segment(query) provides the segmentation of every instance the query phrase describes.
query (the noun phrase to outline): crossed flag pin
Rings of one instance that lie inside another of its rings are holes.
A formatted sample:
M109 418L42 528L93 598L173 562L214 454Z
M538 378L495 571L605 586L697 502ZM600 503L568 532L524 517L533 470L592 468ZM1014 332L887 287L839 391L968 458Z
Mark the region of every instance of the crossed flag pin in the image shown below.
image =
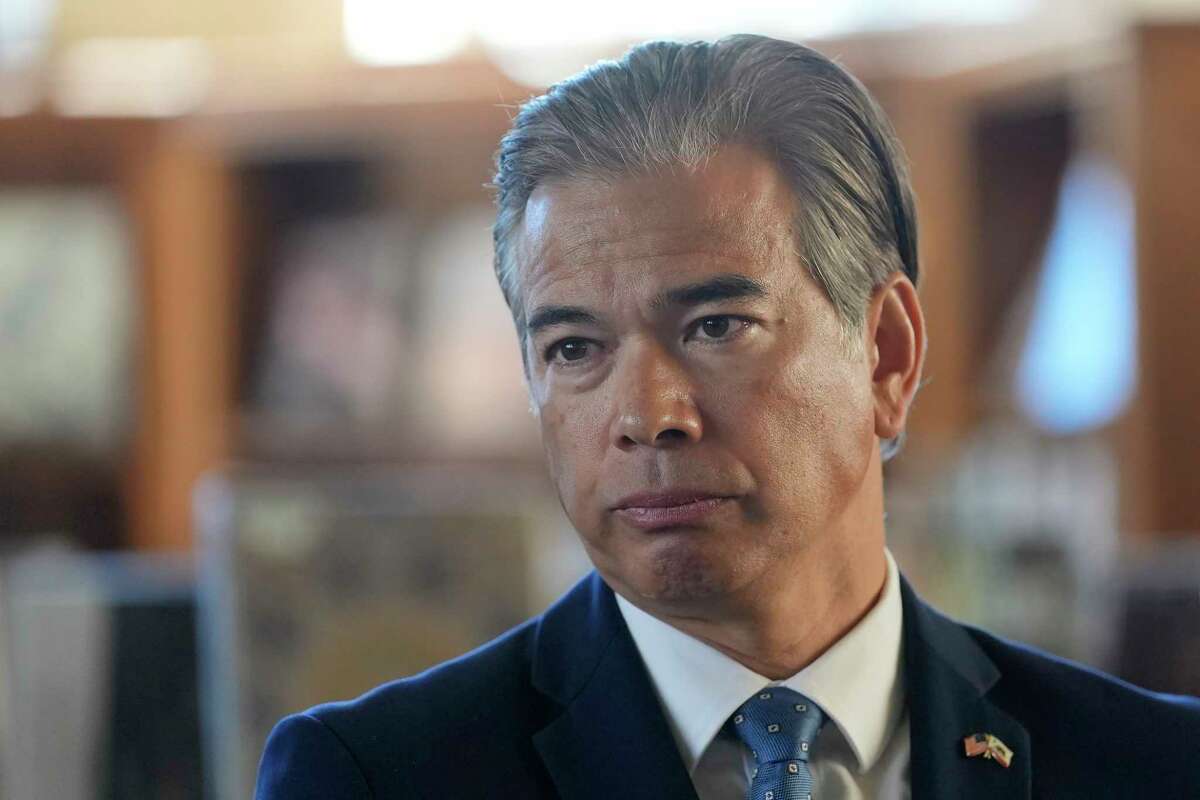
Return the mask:
M1007 769L1010 765L1014 754L998 737L987 733L975 733L964 738L963 743L966 757L976 757L981 756L986 759L994 760Z

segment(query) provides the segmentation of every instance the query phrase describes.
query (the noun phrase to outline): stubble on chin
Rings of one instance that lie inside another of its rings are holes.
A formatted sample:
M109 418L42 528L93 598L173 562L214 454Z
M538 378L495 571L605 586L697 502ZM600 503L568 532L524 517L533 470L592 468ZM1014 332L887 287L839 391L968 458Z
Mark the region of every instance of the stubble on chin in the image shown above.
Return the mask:
M727 592L730 587L729 565L715 564L703 555L693 552L668 551L655 555L648 565L647 586L643 588L648 599L665 603L683 603L708 600Z

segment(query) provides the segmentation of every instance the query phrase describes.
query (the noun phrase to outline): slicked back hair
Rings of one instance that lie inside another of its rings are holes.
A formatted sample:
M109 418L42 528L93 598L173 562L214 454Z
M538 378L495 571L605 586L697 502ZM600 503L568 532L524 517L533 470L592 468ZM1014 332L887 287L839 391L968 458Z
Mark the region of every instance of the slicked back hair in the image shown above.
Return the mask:
M556 85L521 107L496 154L495 272L516 324L524 358L526 333L514 247L530 195L543 182L574 177L613 177L648 174L677 167L698 168L725 144L748 144L771 159L787 180L797 198L795 226L797 254L828 296L850 342L861 329L870 293L896 271L903 271L915 285L918 278L916 219L907 166L897 138L887 118L859 81L830 59L807 46L757 35L735 35L712 42L650 42L634 47L618 61L603 61ZM886 456L898 443L884 443Z

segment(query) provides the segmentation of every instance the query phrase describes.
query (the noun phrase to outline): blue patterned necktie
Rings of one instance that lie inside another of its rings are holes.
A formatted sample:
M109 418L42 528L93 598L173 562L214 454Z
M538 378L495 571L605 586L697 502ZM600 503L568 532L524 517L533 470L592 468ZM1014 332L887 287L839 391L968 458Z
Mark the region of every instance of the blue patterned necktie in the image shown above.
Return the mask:
M808 764L812 744L825 721L825 716L821 709L798 692L782 687L768 687L743 704L732 718L734 732L751 750L757 765L748 795L749 800L812 800L812 778Z

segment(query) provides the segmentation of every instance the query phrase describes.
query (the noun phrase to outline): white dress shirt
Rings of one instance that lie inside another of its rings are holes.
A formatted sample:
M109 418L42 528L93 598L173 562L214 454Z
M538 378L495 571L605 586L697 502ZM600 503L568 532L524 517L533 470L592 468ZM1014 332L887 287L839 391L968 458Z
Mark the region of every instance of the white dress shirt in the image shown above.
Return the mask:
M823 710L828 718L813 748L809 764L814 781L813 800L909 799L909 735L902 662L902 612L897 566L886 549L887 572L881 597L860 622L807 667L784 681L770 681L719 651L637 608L618 595L618 605L647 669L700 800L745 800L754 763L747 747L722 727L740 705L765 687L782 685L804 694Z

